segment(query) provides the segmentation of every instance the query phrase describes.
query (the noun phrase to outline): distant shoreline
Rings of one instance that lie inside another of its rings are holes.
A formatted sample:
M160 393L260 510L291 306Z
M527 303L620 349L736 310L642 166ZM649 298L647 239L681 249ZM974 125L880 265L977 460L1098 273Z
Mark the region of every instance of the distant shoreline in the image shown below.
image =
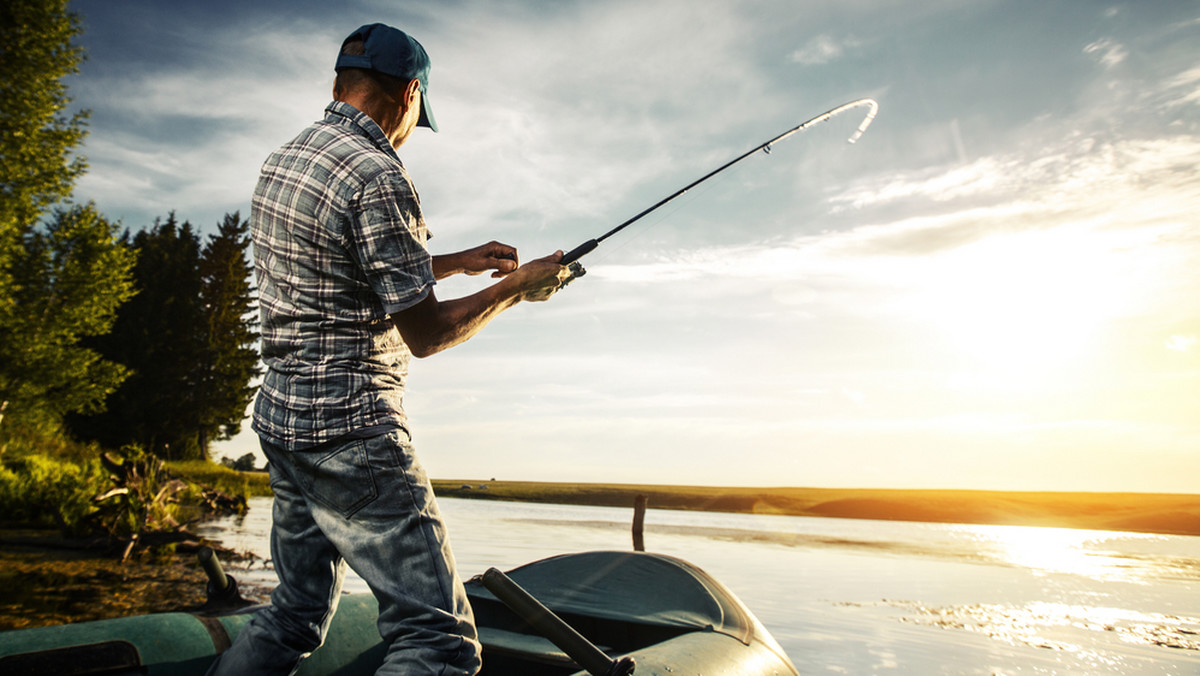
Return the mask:
M469 480L433 480L436 495L446 497L632 508L637 495L647 495L649 509L664 509L926 522L1053 527L1200 536L1200 495L1182 494L1067 492L1025 492L954 490L719 487Z

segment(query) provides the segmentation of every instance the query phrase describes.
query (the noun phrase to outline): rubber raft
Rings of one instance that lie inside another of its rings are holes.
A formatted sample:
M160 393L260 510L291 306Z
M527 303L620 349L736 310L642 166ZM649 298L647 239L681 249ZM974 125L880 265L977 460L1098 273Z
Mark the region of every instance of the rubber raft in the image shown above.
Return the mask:
M717 676L799 676L795 666L754 615L724 586L702 570L678 558L638 552L587 552L542 559L497 576L510 580L595 649L612 660L615 674L617 660L630 665L638 676ZM254 612L254 607L228 614L162 613L0 633L0 675L19 676L26 674L188 676L204 674L216 655L226 649ZM539 632L539 622L522 613L480 576L465 583L483 646L483 676L559 676L596 674L598 666L585 671L577 659ZM381 665L385 650L376 629L377 604L370 594L344 595L323 645L301 664L299 675L370 675Z

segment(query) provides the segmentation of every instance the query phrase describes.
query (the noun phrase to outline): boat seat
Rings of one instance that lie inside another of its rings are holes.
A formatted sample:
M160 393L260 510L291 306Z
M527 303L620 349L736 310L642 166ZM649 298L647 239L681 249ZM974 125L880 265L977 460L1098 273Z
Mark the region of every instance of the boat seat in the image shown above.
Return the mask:
M561 666L576 666L573 660L549 640L539 635L527 634L486 626L478 626L479 639L485 649L509 656ZM596 646L611 657L612 649L605 646Z

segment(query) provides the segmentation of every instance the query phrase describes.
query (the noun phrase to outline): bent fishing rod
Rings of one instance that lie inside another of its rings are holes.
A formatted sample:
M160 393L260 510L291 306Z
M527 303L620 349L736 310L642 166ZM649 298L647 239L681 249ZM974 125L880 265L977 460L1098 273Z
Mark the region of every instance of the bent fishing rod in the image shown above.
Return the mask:
M577 262L580 258L594 250L600 243L663 206L686 193L694 187L754 154L761 151L769 155L773 145L810 127L825 121L845 111L864 106L869 108L866 117L847 141L854 144L875 118L878 111L878 103L871 98L863 98L837 107L813 118L755 147L690 183L602 235L587 241L565 254L559 263L571 266L575 278L586 273Z

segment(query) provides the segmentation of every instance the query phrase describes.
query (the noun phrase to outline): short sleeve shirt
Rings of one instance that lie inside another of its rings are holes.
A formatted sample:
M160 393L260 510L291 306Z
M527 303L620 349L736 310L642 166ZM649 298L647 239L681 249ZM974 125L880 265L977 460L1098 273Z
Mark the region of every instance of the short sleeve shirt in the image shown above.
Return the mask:
M267 369L256 401L252 427L275 443L296 450L341 437L405 426L403 395L411 353L388 316L426 299L434 283L430 256L425 245L429 235L410 176L378 124L347 103L332 102L326 109L326 116L269 156L263 166L252 201L251 226L262 326L262 357Z

